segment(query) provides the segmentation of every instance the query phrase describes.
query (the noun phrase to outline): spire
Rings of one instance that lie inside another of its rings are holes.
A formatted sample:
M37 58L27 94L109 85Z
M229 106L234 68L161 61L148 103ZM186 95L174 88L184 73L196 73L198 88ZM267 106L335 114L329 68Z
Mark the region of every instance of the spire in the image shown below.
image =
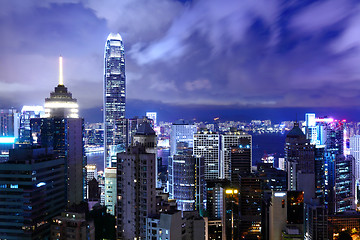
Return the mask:
M61 55L60 54L59 61L59 85L64 85L63 80L63 59Z

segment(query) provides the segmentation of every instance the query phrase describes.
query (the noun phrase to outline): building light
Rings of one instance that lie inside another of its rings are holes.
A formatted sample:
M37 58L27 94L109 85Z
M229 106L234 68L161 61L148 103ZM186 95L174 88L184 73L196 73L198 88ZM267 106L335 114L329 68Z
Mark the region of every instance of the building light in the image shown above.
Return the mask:
M9 143L7 144L15 143L16 139L15 137L0 137L0 144L2 143L6 143L4 144Z
M45 182L41 182L37 184L36 187L46 186L45 185L47 184Z

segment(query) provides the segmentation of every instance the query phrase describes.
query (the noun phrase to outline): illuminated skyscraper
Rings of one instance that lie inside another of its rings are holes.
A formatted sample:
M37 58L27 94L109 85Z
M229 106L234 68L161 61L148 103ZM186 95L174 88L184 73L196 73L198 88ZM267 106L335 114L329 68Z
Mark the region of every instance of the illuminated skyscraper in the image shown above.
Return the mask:
M76 118L78 118L78 107L77 100L73 98L71 93L67 89L64 85L63 78L63 60L60 55L59 62L59 84L55 87L55 91L50 93L50 98L45 99L45 118L53 117Z
M74 204L78 204L86 198L86 159L83 141L84 134L83 118L78 118L78 109L77 100L72 98L72 94L68 92L63 82L62 65L62 57L60 57L59 83L54 92L50 92L50 98L45 98L45 118L32 118L30 121L30 132L31 138L30 142L34 145L39 145L43 147L52 147L55 153L60 157L65 159L66 179L66 197L68 206Z
M120 148L117 146L126 143L126 133L125 110L125 70L124 47L120 34L110 33L106 41L104 59L105 57L104 78L104 104L103 108L105 128L104 142L105 150L105 167L115 167L116 162L116 151ZM111 155L115 155L113 158L113 165Z

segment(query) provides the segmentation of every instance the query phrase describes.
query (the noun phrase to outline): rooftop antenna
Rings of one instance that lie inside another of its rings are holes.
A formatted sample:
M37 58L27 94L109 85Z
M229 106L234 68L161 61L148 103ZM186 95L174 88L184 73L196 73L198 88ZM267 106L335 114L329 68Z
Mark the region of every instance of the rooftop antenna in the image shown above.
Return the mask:
M59 85L64 85L63 80L63 59L61 55L60 54L59 61Z

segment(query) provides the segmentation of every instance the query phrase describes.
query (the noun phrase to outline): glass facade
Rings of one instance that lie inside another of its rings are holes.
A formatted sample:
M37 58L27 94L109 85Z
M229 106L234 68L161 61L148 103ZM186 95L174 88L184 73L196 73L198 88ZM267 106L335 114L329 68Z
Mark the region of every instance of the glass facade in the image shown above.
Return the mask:
M106 41L104 58L105 62L104 73L104 106L105 140L105 167L112 167L111 165L110 146L122 144L126 144L126 132L125 109L125 70L124 47L120 34L116 34L110 33Z

